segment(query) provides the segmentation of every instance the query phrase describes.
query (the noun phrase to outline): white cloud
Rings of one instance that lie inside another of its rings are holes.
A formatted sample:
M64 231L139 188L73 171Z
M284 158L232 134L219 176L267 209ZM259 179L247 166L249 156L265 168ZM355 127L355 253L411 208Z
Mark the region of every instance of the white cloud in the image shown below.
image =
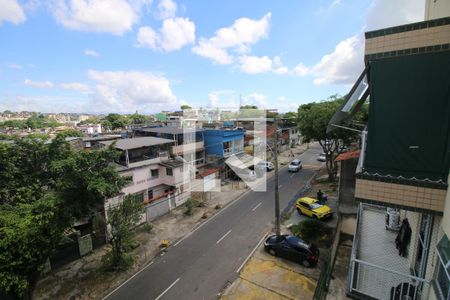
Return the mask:
M318 85L327 84L352 84L364 68L363 54L364 56L364 43L363 33L358 34L346 39L338 44L333 52L322 57L320 61L309 70L315 77L314 83Z
M241 64L241 70L246 73L253 74L268 72L272 70L272 60L266 56L261 57L251 56L240 56L239 60Z
M388 0L374 0L370 5L367 13L365 30L368 31L410 23L422 21L424 20L425 8L424 0L398 0L394 1Z
M216 31L214 36L208 39L204 38L201 38L197 46L192 49L194 53L210 59L219 64L229 64L234 61L233 56L227 52L231 50L241 54L250 52L250 47L261 39L267 37L270 25L271 13L268 13L258 20L246 18L237 19L231 26L222 28Z
M11 63L7 65L9 66L8 67L12 69L20 70L23 69L23 66L19 64Z
M161 48L167 52L177 50L188 44L195 42L195 24L187 18L175 18L173 19L168 19L164 20L163 25L160 31L161 35Z
M23 83L24 84L32 87L39 88L51 88L54 86L52 82L50 81L33 81L29 79L25 79Z
M146 4L146 1L107 0L55 0L50 8L57 21L67 28L74 30L94 32L105 32L117 35L122 35L123 33L131 30L133 25L139 21L139 16L142 5Z
M86 104L85 100L79 97L70 97L58 95L59 96L47 95L14 95L3 98L0 98L0 111L8 110L15 111L25 111L48 112L58 113L63 112L72 112L77 113L84 112L88 112L89 108Z
M295 75L302 76L306 76L310 71L310 69L302 63L299 63L297 66L296 65L292 71L292 73Z
M151 27L145 26L139 28L137 38L137 42L138 42L137 46L142 47L150 48L156 50L158 47L159 40L159 36Z
M162 27L157 33L150 27L146 26L139 28L137 39L137 46L149 48L155 50L161 50L168 52L178 50L188 44L195 42L195 24L187 18L170 18L163 21Z
M99 57L99 56L98 52L95 51L91 49L85 49L84 52L85 55L88 56L95 57Z
M26 18L26 16L22 8L18 2L17 0L0 0L0 25L4 22L10 22L17 25L18 24L25 22Z
M82 92L86 92L90 90L89 89L88 85L76 82L73 82L69 83L62 83L60 84L60 88L69 90L73 90Z
M258 109L263 109L268 108L267 97L266 95L255 93L257 92L254 92L250 94L243 97L242 96L243 101L242 105L256 105Z
M107 111L132 112L137 110L142 111L154 111L164 109L174 109L178 107L176 98L173 94L171 90L169 81L164 76L152 74L148 72L132 71L103 71L89 70L88 73L89 78L96 82L95 88L90 95L92 99L92 107L97 111Z
M171 0L160 0L159 4L158 5L158 16L160 19L164 19L171 18L175 17L177 9L177 4Z

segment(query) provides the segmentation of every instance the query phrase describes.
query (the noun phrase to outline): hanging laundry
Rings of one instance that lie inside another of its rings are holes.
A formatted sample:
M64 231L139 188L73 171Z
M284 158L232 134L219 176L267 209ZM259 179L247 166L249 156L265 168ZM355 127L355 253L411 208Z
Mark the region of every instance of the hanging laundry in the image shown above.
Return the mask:
M396 246L396 247L399 251L399 255L403 257L407 257L408 253L408 246L410 242L411 238L412 231L407 218L405 218L402 222L399 232L395 240Z

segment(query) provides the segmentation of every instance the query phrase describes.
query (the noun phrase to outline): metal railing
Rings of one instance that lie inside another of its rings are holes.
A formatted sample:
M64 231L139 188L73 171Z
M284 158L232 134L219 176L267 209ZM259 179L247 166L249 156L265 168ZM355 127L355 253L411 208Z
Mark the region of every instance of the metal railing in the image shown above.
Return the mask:
M421 300L425 300L429 298L430 288L430 282L422 278L407 274L405 274L356 259L352 259L351 263L352 273L350 292L354 294L358 294L372 297L376 299L382 299L399 300L404 299Z

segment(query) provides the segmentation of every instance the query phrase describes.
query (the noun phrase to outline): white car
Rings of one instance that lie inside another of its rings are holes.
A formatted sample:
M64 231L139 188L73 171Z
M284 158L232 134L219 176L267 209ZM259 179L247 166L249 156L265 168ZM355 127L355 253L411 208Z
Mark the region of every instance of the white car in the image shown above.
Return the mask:
M262 161L258 163L257 166L259 168L266 171L271 171L275 168L274 167L273 163L266 161Z
M291 161L288 167L288 171L291 172L298 172L301 168L302 170L302 162L298 159L293 159L295 160Z
M320 153L317 158L318 161L324 162L326 161L326 157L325 153Z
M252 170L245 170L241 172L237 172L236 175L240 176L238 177L245 181L255 181L257 178L256 172Z

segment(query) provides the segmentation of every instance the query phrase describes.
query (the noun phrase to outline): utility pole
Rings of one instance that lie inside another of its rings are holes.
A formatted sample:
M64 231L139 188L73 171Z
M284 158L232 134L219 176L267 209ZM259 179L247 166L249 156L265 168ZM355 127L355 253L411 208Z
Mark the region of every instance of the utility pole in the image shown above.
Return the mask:
M279 182L278 161L278 121L276 117L275 117L274 121L275 127L275 149L274 153L275 165L275 207L276 229L276 235L280 235L280 215L279 194Z

